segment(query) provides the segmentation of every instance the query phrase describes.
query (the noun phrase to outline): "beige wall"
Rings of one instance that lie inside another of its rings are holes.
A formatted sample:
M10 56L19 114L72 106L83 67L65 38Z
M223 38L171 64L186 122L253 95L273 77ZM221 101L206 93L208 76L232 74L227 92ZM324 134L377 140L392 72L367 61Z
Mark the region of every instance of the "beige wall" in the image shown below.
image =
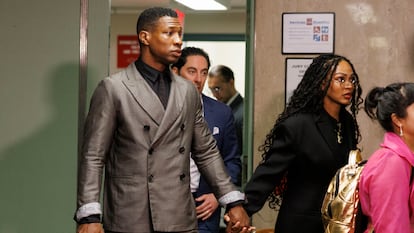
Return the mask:
M260 158L256 148L263 143L265 136L271 128L278 114L283 110L284 104L285 70L285 57L300 57L296 55L281 55L281 16L283 12L336 12L335 52L349 58L353 63L360 78L364 97L369 89L376 85L384 85L397 81L414 81L413 75L414 69L414 21L411 16L414 11L414 2L410 0L395 1L391 0L368 0L364 1L350 0L259 0L254 2L256 6L255 13L254 83L254 140L253 145L255 158L254 162L255 166ZM359 115L359 122L362 133L362 141L360 146L363 150L364 157L368 157L377 147L382 138L383 132L378 126L367 118L365 113L362 109ZM273 228L276 212L265 209L254 216L254 224L259 228Z
M80 7L82 0L44 0L40 1L0 0L0 26L1 30L0 45L0 110L0 127L1 131L0 140L0 233L42 233L75 232L76 226L73 218L76 208L77 146L78 138L78 113L81 108L79 98L87 95L86 90L79 89L79 71L86 66L80 66ZM109 14L109 1L89 0L88 61L87 83L91 86L96 86L95 82L108 74Z

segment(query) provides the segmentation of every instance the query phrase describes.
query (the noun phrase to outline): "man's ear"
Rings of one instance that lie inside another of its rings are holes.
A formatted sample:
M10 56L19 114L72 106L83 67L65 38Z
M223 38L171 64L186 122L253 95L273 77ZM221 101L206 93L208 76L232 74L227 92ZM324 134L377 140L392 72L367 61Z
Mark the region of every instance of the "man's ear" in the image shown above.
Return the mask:
M149 44L148 40L150 39L150 35L149 32L148 32L144 30L143 30L139 32L138 37L139 40L141 44L147 45Z
M229 82L232 87L235 87L235 84L234 79L230 79Z
M172 67L171 70L177 75L179 75L179 71L177 67Z

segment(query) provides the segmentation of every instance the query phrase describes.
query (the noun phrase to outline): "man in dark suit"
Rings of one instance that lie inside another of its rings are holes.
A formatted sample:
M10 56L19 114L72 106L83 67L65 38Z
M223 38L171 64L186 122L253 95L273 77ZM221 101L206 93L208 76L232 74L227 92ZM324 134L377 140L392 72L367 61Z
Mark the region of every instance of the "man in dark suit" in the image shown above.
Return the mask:
M232 179L232 183L239 183L241 168L240 154L238 152L238 147L236 134L234 126L234 118L231 109L226 105L202 94L210 65L210 60L208 54L200 48L191 47L187 47L182 50L181 57L172 66L172 70L177 74L188 80L193 82L202 97L202 101L204 117L216 141L228 172ZM220 222L220 210L218 202L214 195L212 190L206 181L204 177L200 175L196 166L192 163L191 170L191 188L197 204L196 212L198 219L199 233L218 233Z
M214 96L217 100L226 104L231 107L235 120L236 133L237 135L240 155L243 151L242 147L243 139L243 117L244 113L243 106L243 98L237 90L236 91L235 84L234 73L229 67L222 65L218 65L211 68L208 74L208 86ZM247 164L243 164L243 168L247 168Z
M201 101L197 90L192 83L173 74L168 67L181 56L182 37L182 27L175 10L155 7L143 11L137 20L137 30L141 51L140 58L122 71L102 80L96 89L91 100L90 109L85 124L85 133L78 168L77 210L74 217L78 225L77 233L103 233L100 216L103 214L103 226L105 233L172 232L197 232L197 222L194 200L190 190L190 152L200 172L212 188L220 203L229 209L230 225L238 229L249 226L249 218L241 205L244 201L244 197L231 182L214 139L203 117ZM101 210L100 193L102 184L103 172L105 172L104 180L103 211Z

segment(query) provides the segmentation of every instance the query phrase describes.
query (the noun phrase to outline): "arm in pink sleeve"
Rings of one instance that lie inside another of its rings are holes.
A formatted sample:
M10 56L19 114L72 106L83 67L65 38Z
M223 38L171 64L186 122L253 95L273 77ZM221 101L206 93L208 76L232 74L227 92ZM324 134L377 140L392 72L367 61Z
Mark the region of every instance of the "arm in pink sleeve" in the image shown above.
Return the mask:
M367 167L363 168L369 170L365 172L369 178L363 186L369 189L367 191L369 196L369 211L374 227L376 233L403 232L410 232L409 201L409 187L411 170L411 166L401 157L394 155L387 155L376 161L378 165L373 168Z

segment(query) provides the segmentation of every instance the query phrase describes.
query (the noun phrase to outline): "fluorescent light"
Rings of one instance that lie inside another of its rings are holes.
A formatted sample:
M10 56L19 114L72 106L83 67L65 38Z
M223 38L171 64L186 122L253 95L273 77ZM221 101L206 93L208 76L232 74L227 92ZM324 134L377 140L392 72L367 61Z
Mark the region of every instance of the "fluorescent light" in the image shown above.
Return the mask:
M227 7L220 3L216 1L212 0L174 0L194 10L227 10Z

